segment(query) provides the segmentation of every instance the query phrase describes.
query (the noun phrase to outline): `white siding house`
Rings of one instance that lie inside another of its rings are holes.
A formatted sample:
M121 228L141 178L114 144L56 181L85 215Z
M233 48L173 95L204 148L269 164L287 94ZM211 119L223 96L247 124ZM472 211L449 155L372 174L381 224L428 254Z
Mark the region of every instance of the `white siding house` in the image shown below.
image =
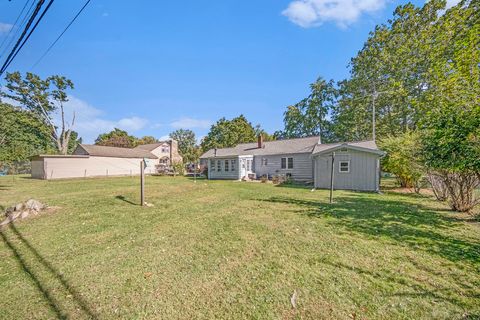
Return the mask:
M263 176L270 178L274 176L287 176L294 180L299 181L313 182L316 188L330 188L332 167L332 155L335 151L334 166L334 189L340 189L374 191L379 191L379 160L384 154L373 141L369 141L329 144L319 144L319 137L312 137L264 142L260 136L257 143L240 144L232 148L212 149L201 156L201 161L208 166L208 179L227 179L238 180L247 176L259 178Z
M170 166L172 162L182 161L181 157L178 153L176 141L170 140L153 144L143 145L133 148L123 148L104 146L81 144L76 148L72 155L39 155L31 158L32 170L31 174L32 178L41 179L50 179L73 178L120 176L136 175L140 175L140 163L146 158L149 165L145 169L145 174L153 174L157 172L159 166Z

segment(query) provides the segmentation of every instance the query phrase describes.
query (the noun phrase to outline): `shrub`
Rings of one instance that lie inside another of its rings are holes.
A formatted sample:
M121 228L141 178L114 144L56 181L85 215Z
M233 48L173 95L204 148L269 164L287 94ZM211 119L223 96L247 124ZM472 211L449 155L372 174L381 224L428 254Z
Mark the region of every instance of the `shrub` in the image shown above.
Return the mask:
M268 179L267 175L262 175L260 179L262 183L266 183L268 180Z
M419 193L421 186L421 182L424 175L424 169L421 163L418 159L419 147L419 135L415 132L407 132L399 136L393 137L388 137L380 141L379 143L382 150L386 151L386 156L382 160L383 170L388 172L394 174L402 187L410 188L414 188L415 192Z
M421 137L422 155L425 165L429 170L434 171L439 175L446 188L451 209L460 212L470 212L480 201L475 195L475 190L480 184L480 105L473 103L454 103L450 100L440 100L438 105L429 112L423 122L423 132Z
M185 173L185 167L183 163L184 162L175 162L172 164L172 168L174 172L174 175L178 174L180 175L184 175Z

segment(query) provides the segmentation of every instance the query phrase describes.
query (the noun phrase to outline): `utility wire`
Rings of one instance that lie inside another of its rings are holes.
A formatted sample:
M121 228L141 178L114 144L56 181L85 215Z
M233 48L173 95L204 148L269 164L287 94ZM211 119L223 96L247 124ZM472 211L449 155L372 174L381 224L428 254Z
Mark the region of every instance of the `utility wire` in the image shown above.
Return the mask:
M47 49L43 54L35 63L32 67L31 69L35 68L49 52L55 45L69 28L83 11L87 6L90 2L92 0L87 0L85 4L83 6L77 13L74 17L60 34L56 39Z
M19 35L20 34L20 30L24 27L26 22L27 22L28 17L31 15L33 8L35 4L35 1L33 0L31 4L21 22L17 28L16 29L15 33L11 38L10 40L3 49L1 54L0 55L0 56L4 56L6 53L8 49L12 45Z
M37 4L36 8L35 9L27 23L22 33L5 61L1 69L0 70L0 75L3 73L4 69L14 54L18 47L21 43L26 34L34 20L35 20L36 16L40 10L44 2L44 0L40 0Z
M7 60L4 64L0 70L0 75L3 74L8 67L23 47L37 27L40 22L43 18L51 6L53 4L54 0L50 0L47 6L38 19L33 27L30 31L29 33L16 52L15 52L12 57L13 50L12 52L7 59ZM39 4L42 3L43 5L44 0L40 0ZM37 9L34 13L35 15L39 13L38 12ZM19 46L18 45L18 41L17 44L15 47ZM37 7L38 9L38 4Z
M24 5L21 11L17 17L11 28L0 45L0 49L2 48L8 38L9 37L16 26L25 9L30 1L31 0L27 0Z

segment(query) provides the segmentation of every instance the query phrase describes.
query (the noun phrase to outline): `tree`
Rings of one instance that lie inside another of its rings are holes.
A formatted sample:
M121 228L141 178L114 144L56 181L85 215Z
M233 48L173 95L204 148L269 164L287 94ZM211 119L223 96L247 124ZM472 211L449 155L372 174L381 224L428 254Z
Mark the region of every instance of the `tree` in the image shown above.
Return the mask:
M429 59L430 51L436 47L435 38L431 35L439 20L439 13L445 6L445 2L438 0L427 1L423 7L419 8L410 3L396 8L393 18L386 23L376 27L365 43L361 51L350 62L351 74L350 79L340 82L340 93L339 102L332 113L332 119L335 129L335 135L341 140L360 140L372 138L374 114L376 134L379 138L398 135L417 129L420 121L424 116L429 107L424 100L428 83L426 75L434 60Z
M417 194L420 190L420 183L422 178L425 174L425 170L419 158L419 137L418 133L410 131L398 136L392 136L384 138L379 142L380 148L386 152L386 156L382 160L382 167L384 171L394 174L402 187L413 188Z
M66 90L73 89L74 86L72 81L62 76L54 75L43 80L38 76L32 73L27 73L24 79L18 71L13 73L7 73L6 79L7 83L6 86L7 92L2 92L2 96L9 98L19 103L22 108L29 111L38 119L45 124L49 131L49 138L55 145L58 153L67 155L70 138L75 121L75 113L73 113L72 118L70 122L66 120L65 110L64 106L68 99ZM55 116L59 114L59 124L55 123Z
M333 79L328 82L319 77L316 82L310 85L311 93L308 97L296 104L288 107L284 114L284 129L280 136L287 138L293 138L319 135L326 140L330 140L330 124L326 117L335 104L337 92L334 86Z
M31 156L42 153L50 153L54 151L55 147L49 138L49 129L37 118L33 114L27 110L4 103L0 103L0 162L6 162L10 163L16 161L27 161Z
M78 145L82 143L82 138L80 137L78 137L78 133L76 131L72 131L71 134L68 147L68 153L71 155Z
M480 29L478 22L479 3L475 1L462 1L456 6L450 9L434 24L431 35L434 46L428 51L426 56L430 63L425 75L426 83L423 101L429 107L424 118L421 122L422 136L422 154L427 167L441 178L448 192L448 199L452 209L456 211L471 211L475 205L479 203L480 199L475 197L475 190L480 184L480 55L478 48L478 36Z
M95 145L99 145L116 147L127 148L134 148L137 144L137 139L133 136L129 135L126 131L116 128L110 132L99 135L95 141Z
M229 120L222 118L212 125L208 134L201 142L201 147L203 151L207 151L213 148L219 148L232 147L240 143L254 142L257 138L255 129L249 121L242 115L232 119L233 120Z
M183 162L186 163L197 162L199 155L199 151L196 145L196 139L195 134L192 130L186 129L178 129L169 134L170 138L176 140L178 143L179 154L183 157Z
M154 144L160 142L155 137L151 136L145 136L141 138L140 138L136 141L136 145Z

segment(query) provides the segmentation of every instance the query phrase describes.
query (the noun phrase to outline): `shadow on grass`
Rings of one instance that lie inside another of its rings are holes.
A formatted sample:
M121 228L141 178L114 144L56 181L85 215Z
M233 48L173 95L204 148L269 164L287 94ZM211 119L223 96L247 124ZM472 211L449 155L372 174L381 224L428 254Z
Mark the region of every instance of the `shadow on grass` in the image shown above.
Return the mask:
M321 261L321 263L328 265L337 269L343 269L368 277L377 281L385 282L390 284L394 284L400 288L398 291L390 294L391 296L408 297L414 297L431 298L436 300L443 301L465 308L469 306L465 302L459 299L455 298L458 293L457 289L448 286L437 284L436 286L428 288L415 278L415 275L405 274L400 274L392 270L383 270L378 268L374 268L371 270L364 269L354 264L352 265L347 265L341 262ZM480 297L475 286L469 284L470 279L455 279L455 282L460 285L465 289L464 297L476 299Z
M43 268L61 284L66 294L71 296L75 303L87 318L92 319L97 319L97 316L80 294L51 263L46 260L30 243L18 230L13 223L9 224L9 228L13 231L15 240L17 240L28 249L28 250L43 267ZM40 293L41 293L51 309L59 319L65 319L69 317L55 298L47 287L42 283L37 274L43 271L41 270L35 270L22 254L16 245L6 235L4 231L0 230L0 236L6 245L12 252L15 258L25 274L28 275Z
M125 196L121 195L119 195L115 196L116 199L121 200L132 205L138 206L140 204L135 203L132 201L128 200Z
M301 189L305 189L310 190L314 188L313 184L308 183L282 183L280 184L276 184L275 187L282 188L286 188Z
M324 217L335 218L327 222L339 227L371 237L379 237L431 253L438 255L451 261L468 261L476 265L480 265L480 243L454 237L448 231L460 225L464 219L439 213L421 204L417 205L410 204L407 199L396 201L385 199L380 196L371 196L359 194L354 194L349 196L335 197L335 203L331 204L319 201L282 197L274 197L258 200L276 203L285 203L297 207L297 212L313 217Z

